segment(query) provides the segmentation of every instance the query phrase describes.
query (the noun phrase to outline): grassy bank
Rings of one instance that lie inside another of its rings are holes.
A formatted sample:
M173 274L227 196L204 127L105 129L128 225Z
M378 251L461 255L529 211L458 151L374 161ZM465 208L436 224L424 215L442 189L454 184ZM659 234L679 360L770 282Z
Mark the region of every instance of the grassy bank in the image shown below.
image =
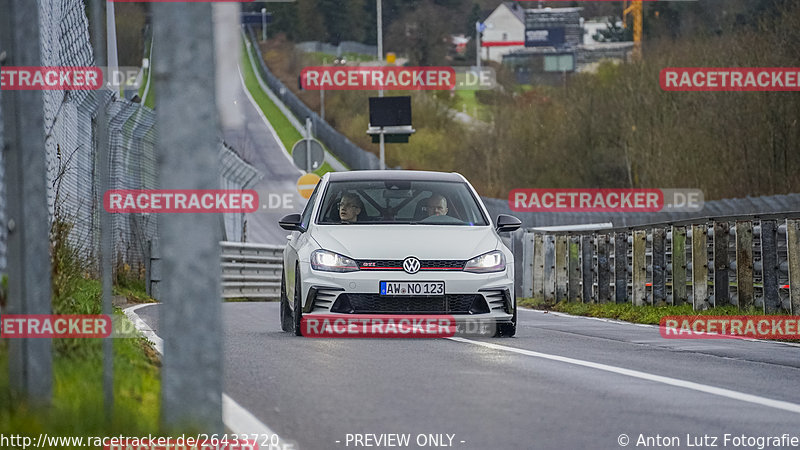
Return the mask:
M740 310L735 306L725 306L703 311L694 311L691 304L685 304L678 306L635 306L630 303L599 303L558 302L529 298L518 299L519 306L542 310L561 312L573 315L582 316L615 319L634 323L651 324L659 324L662 317L668 316L685 315L693 316L702 315L763 315L762 311L754 308L749 310Z
M245 83L247 89L260 109L268 119L286 150L290 153L294 144L303 137L292 124L288 119L262 88L254 71L246 48L244 48L242 54L242 62L240 65ZM333 168L325 161L322 166L313 173L321 176L328 172L333 171Z
M159 362L154 351L143 338L114 339L114 402L113 417L107 417L103 409L102 356L102 341L98 339L56 339L53 343L53 401L50 407L34 407L14 396L9 387L9 343L7 339L0 341L0 434L8 436L12 434L38 437L39 433L48 433L52 436L110 436L114 435L135 436L158 432L159 397L160 391ZM75 280L67 302L70 312L95 313L100 305L100 283L94 279ZM82 448L68 445L58 448Z

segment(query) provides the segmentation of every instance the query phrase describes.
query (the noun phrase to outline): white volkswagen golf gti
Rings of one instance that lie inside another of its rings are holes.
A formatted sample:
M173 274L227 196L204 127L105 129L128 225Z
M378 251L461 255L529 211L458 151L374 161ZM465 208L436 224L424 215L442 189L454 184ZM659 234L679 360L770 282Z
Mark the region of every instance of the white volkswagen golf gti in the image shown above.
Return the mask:
M516 331L517 312L514 291L514 263L512 254L497 233L517 230L522 223L514 216L500 215L494 224L474 188L460 174L416 171L352 171L327 173L317 185L302 214L290 214L280 220L280 227L292 231L283 255L280 315L283 330L300 336L302 314L427 314L445 314L455 318L456 323L490 323L496 336L513 336Z

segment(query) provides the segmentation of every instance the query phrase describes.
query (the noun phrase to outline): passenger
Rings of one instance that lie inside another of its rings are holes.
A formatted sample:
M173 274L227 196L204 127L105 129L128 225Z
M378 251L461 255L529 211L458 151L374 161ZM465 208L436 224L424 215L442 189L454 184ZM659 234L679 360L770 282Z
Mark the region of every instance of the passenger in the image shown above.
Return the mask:
M342 222L357 222L358 216L363 209L363 202L358 194L349 192L343 194L339 204L339 217Z
M428 216L442 216L447 215L448 211L447 202L446 198L440 194L434 194L426 200L425 206Z

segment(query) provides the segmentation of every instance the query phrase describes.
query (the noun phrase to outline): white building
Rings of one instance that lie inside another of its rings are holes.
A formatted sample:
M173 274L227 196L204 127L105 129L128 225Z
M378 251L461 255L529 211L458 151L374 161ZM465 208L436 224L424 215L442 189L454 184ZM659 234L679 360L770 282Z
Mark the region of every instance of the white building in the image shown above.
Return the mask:
M484 22L486 28L482 35L481 42L481 55L483 60L502 61L502 56L513 51L524 49L525 19L525 9L517 2L505 2L498 6L488 17Z

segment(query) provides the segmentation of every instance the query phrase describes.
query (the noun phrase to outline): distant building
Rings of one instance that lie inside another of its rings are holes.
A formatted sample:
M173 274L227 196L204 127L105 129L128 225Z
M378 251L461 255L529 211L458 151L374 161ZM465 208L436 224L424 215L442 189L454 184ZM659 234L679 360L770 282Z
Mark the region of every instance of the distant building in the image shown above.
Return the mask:
M627 59L633 44L628 42L608 43L599 43L590 38L586 39L587 32L584 21L580 14L583 8L540 8L538 9L525 9L523 14L525 27L524 36L524 47L505 53L502 57L502 62L513 69L518 83L525 84L554 84L563 83L568 75L575 72L594 70L600 61L608 59L623 61ZM592 23L591 29L595 35L599 26Z
M514 51L524 49L525 21L525 10L518 2L506 2L499 5L484 21L486 28L482 34L481 43L481 56L483 60L502 61L504 55Z

